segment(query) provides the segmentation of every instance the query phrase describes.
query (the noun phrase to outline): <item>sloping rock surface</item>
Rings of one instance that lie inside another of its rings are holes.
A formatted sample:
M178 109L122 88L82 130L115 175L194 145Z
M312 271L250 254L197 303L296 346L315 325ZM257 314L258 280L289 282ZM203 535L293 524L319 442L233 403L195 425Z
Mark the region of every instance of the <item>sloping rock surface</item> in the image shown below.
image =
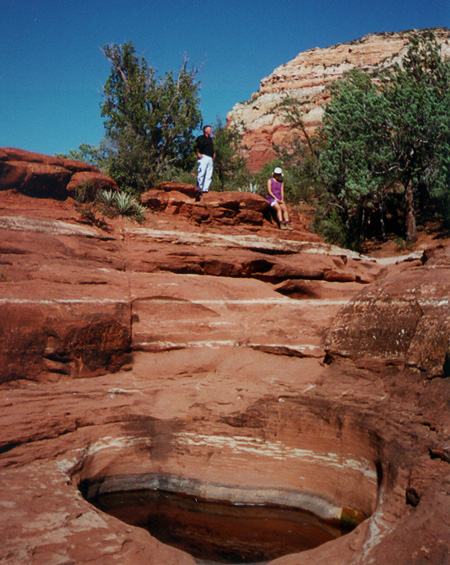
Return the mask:
M243 136L242 145L248 148L245 152L249 167L254 172L258 172L264 164L275 157L273 145L282 145L290 140L291 128L286 122L279 107L286 96L296 99L301 104L304 124L307 131L310 135L321 122L324 107L331 97L327 88L333 81L341 78L345 72L355 68L371 71L388 67L401 61L407 50L409 39L417 30L405 32L371 34L355 41L326 48L316 48L300 53L292 60L274 70L272 74L262 80L259 91L249 100L235 105L227 116L227 124L242 127ZM446 27L433 30L437 39L442 44L442 54L450 58L450 32Z
M82 493L156 487L236 504L284 504L305 508L332 520L348 513L366 518L353 532L315 549L273 560L279 564L325 563L445 563L449 557L449 329L448 306L449 254L445 241L404 261L382 262L327 245L306 232L300 219L292 233L278 231L271 223L197 221L197 211L232 205L230 195L209 195L206 203L196 204L187 194L163 192L189 208L187 214L173 213L167 205L148 211L144 225L120 219L108 220L103 229L82 224L71 199L35 198L13 190L0 190L0 562L7 564L119 563L124 564L195 564L192 556L162 543L146 532L102 512L84 500ZM246 197L234 205L238 214L253 201Z

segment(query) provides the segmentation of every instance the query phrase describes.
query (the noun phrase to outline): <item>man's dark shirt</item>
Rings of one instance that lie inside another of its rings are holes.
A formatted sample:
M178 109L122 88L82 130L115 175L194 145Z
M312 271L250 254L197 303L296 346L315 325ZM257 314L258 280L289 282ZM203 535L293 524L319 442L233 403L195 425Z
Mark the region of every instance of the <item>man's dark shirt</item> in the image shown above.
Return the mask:
M200 135L196 140L196 146L200 154L209 156L209 157L213 158L214 154L214 146L213 139L204 135Z

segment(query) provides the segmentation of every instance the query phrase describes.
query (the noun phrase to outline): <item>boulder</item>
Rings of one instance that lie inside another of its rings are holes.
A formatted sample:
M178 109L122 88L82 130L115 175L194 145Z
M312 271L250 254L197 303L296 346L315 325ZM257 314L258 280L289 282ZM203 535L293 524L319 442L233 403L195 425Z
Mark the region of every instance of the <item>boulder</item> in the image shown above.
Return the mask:
M429 378L438 376L443 377L450 377L450 311L448 307L448 298L450 294L450 280L447 275L450 268L450 254L448 249L436 250L425 257L423 264L378 281L366 288L345 306L338 315L334 329L329 334L327 340L327 354L332 357L339 355L354 359L375 358L388 362L399 363L416 368Z
M46 164L52 166L59 166L67 169L73 172L84 171L98 170L98 169L84 162L51 156L47 155L15 148L0 148L0 161L12 161L30 163L37 163Z
M88 181L95 187L100 190L108 189L117 190L117 184L112 179L101 173L99 169L83 162L44 155L13 148L0 148L0 190L15 189L28 196L63 200L69 196L73 196L76 190Z
M204 195L201 202L195 202L196 191L192 193L185 189L182 193L178 190L179 186L174 183L167 183L164 190L153 189L142 193L141 202L154 211L163 211L171 215L178 214L187 218L198 224L206 223L216 225L247 225L261 226L265 223L275 225L272 210L266 200L261 196L255 194L235 191L221 192L211 191Z
M2 161L0 164L0 190L15 189L20 191L29 196L38 197L62 199L67 196L65 188L69 181L72 175L70 171L62 166L45 163L17 161Z
M91 190L98 192L106 190L107 191L118 191L119 189L118 185L112 178L97 171L81 171L73 174L66 187L66 190L70 197L75 197L78 190L82 189L84 187L89 186Z
M176 182L170 181L165 182L157 183L156 190L161 190L169 192L175 191L184 194L194 199L198 192L196 185L185 183Z

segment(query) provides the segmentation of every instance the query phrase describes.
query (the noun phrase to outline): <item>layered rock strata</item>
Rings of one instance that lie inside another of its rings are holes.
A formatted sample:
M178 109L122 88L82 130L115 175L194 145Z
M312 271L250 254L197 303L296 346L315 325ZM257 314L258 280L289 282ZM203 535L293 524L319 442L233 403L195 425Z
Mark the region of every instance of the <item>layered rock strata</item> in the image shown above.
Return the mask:
M272 74L262 80L258 92L253 95L250 100L235 105L227 116L227 124L237 126L242 129L243 135L242 145L247 148L246 152L249 168L254 172L258 172L264 164L275 157L273 147L282 145L290 140L291 128L280 110L280 105L287 96L296 100L301 104L304 124L307 132L311 134L321 122L324 107L330 98L328 86L351 69L358 68L368 71L385 68L400 62L407 50L411 35L416 34L417 30L412 31L376 34L371 34L355 41L326 48L316 48L301 53L292 60L275 69ZM450 31L445 28L433 30L442 47L442 54L450 58Z
M117 218L101 228L79 224L73 201L35 198L8 189L0 193L0 341L2 355L0 409L0 560L6 564L118 563L125 564L195 564L193 556L158 541L147 532L100 511L86 500L96 494L157 489L228 504L279 505L301 509L338 522L351 516L359 525L351 533L313 550L280 557L272 563L444 563L449 557L448 501L449 483L448 275L450 266L446 244L392 263L381 262L303 237L301 228L291 234L275 230L272 225L199 223L192 215L175 214L165 208L150 213L142 226Z

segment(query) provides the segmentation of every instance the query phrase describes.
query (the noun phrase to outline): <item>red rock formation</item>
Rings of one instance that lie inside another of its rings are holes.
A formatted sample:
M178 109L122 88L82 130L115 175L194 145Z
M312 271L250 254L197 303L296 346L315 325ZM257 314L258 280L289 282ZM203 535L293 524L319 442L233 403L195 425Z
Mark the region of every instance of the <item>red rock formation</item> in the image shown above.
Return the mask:
M262 80L259 91L248 101L236 104L227 116L227 124L242 125L243 135L243 146L247 147L248 166L252 172L258 172L264 164L274 158L273 145L281 145L290 138L291 129L286 123L278 107L286 95L299 100L302 104L304 124L310 134L322 120L323 108L329 99L328 85L350 70L356 68L371 70L387 67L400 60L406 52L410 35L416 31L392 33L371 34L350 43L346 43L323 49L317 48L299 54L291 61L279 67L269 76ZM442 43L444 55L450 56L450 31L445 28L434 30L437 38Z
M51 563L195 564L193 556L160 542L145 531L102 512L82 497L155 488L189 496L194 508L197 498L240 505L287 505L338 523L352 520L360 524L351 533L306 552L283 556L271 562L280 564L325 563L445 563L449 554L449 471L448 300L448 241L397 264L384 263L307 238L300 219L296 232L280 232L269 223L198 222L195 211L222 207L240 215L243 209L257 212L261 200L246 196L209 194L204 205L178 193L160 193L161 203L172 197L191 212L173 214L169 206L150 211L142 226L123 219L108 220L104 229L80 225L73 201L34 198L10 189L0 191L0 551L2 564Z
M179 215L194 221L198 224L217 225L238 225L247 224L261 227L264 225L275 225L275 220L272 209L264 197L250 193L240 192L225 192L221 193L211 192L205 195L201 203L196 203L193 198L197 192L196 188L192 185L184 185L183 192L179 192L180 187L176 186L174 190L157 190L153 189L145 192L140 199L150 210L163 211L172 215ZM300 227L300 215L294 213L297 231ZM311 239L312 235L304 229L302 235L303 239ZM313 238L318 241L318 237Z
M381 357L393 363L403 363L417 368L429 377L443 376L443 367L447 362L450 339L450 321L448 308L441 307L447 305L450 294L450 280L435 284L436 269L445 269L450 263L450 254L448 249L438 253L434 251L425 255L422 264L373 284L341 310L336 320L336 327L329 337L328 350L329 355L349 356L354 359L367 358L377 359ZM386 325L386 308L392 321ZM416 276L420 272L420 282Z
M49 197L63 199L74 193L77 188L81 187L84 183L89 182L97 189L118 189L117 185L113 179L102 174L99 169L83 162L49 156L12 148L0 148L0 190L15 189L30 196Z

